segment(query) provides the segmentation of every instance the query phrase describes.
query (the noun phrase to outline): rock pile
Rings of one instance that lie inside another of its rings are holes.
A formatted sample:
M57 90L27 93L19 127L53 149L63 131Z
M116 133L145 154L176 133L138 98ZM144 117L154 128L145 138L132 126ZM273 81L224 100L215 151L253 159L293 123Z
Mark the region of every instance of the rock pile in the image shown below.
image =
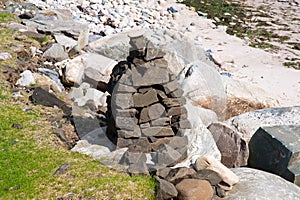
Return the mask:
M184 105L186 100L182 96L183 92L180 88L177 82L176 75L168 69L168 62L162 57L166 54L160 50L162 49L155 48L151 41L148 41L143 35L131 36L130 42L132 48L127 62L120 62L115 68L112 74L109 86L111 93L108 103L108 136L116 144L118 148L128 147L128 157L142 153L142 156L151 158L151 165L148 161L148 168L155 168L159 167L172 166L186 158L187 152L187 138L183 137L186 129L190 129L191 125L187 117L187 111ZM128 163L132 165L136 163ZM144 160L145 165L147 160Z

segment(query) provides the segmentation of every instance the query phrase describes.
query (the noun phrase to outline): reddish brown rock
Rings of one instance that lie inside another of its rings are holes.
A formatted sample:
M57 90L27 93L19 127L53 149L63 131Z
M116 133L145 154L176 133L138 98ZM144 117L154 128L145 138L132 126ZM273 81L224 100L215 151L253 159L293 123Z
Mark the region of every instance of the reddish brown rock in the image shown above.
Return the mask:
M178 192L178 199L181 200L211 200L213 196L213 190L209 182L205 180L191 179L185 179L176 185L176 188Z

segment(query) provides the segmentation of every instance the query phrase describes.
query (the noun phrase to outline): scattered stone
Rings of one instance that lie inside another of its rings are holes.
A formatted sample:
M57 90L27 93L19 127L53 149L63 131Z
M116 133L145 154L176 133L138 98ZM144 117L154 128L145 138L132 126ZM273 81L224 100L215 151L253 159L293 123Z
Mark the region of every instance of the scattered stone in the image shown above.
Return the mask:
M54 175L63 174L65 174L68 170L68 169L74 165L66 163L62 165L54 172Z
M11 54L7 52L0 52L0 60L6 60L12 58Z
M164 177L164 179L174 184L178 183L178 182L184 178L191 176L197 172L194 169L185 167L181 167L183 168L179 168L171 169L166 177Z
M71 149L72 152L76 152L91 156L95 159L98 160L104 158L109 158L108 156L110 152L109 148L105 147L107 146L103 146L92 144L91 145L88 141L84 140L79 140L75 146Z
M173 184L169 182L158 177L155 177L158 183L158 189L156 197L157 200L163 200L177 197L178 193L177 190Z
M65 114L70 115L71 113L71 108L66 105L66 103L58 98L53 94L46 91L40 87L36 87L33 92L33 93L30 97L30 98L33 103L40 104L45 106L54 107L56 106L64 111Z
M205 169L209 169L214 171L217 172L222 179L224 183L225 184L219 184L220 187L227 190L231 190L233 185L237 183L239 180L237 176L229 169L221 163L211 156L204 156L206 157L202 157L198 158L195 164L195 167L197 171Z
M23 126L22 125L17 123L13 123L12 126L14 128L19 129L23 129Z
M28 86L34 85L36 82L34 78L33 74L30 70L26 70L20 74L21 78L17 80L16 85L19 86L25 87Z
M62 45L55 43L57 44L54 44L48 49L44 52L43 56L47 58L51 58L57 60L57 61L61 61L67 59L68 59L68 55L65 50Z

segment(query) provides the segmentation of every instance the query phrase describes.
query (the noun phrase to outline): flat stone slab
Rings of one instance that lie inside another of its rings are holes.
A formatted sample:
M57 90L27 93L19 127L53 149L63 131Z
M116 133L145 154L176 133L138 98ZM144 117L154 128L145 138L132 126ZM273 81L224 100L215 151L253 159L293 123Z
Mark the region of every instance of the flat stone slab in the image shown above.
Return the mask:
M153 136L159 137L162 136L174 136L174 132L173 132L172 128L168 127L148 127L150 128L142 129L142 134L148 137Z
M251 139L249 143L249 156L248 163L250 167L261 169L278 175L300 186L300 125L289 126L283 125L282 126L262 127L258 129Z

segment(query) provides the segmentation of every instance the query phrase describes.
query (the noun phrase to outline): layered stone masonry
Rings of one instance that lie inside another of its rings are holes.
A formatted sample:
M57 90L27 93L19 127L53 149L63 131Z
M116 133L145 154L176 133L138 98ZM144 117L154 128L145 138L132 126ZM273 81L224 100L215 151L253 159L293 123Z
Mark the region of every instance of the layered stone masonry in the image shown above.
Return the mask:
M109 126L107 134L110 139L120 148L127 147L130 153L123 156L131 157L131 153L137 154L133 157L139 157L143 154L148 157L147 161L143 159L138 162L147 163L148 168L160 166L171 166L185 159L187 154L187 139L184 135L185 130L190 129L191 125L187 118L187 111L184 105L187 102L183 96L183 92L177 83L176 76L168 68L168 62L163 58L164 54L160 49L156 49L153 44L142 36L131 37L130 42L132 48L127 62L120 62L115 68L111 76L108 89L111 93L111 98L108 98L108 110L107 115ZM128 159L123 159L122 165L127 160L129 165L134 164L129 162Z

